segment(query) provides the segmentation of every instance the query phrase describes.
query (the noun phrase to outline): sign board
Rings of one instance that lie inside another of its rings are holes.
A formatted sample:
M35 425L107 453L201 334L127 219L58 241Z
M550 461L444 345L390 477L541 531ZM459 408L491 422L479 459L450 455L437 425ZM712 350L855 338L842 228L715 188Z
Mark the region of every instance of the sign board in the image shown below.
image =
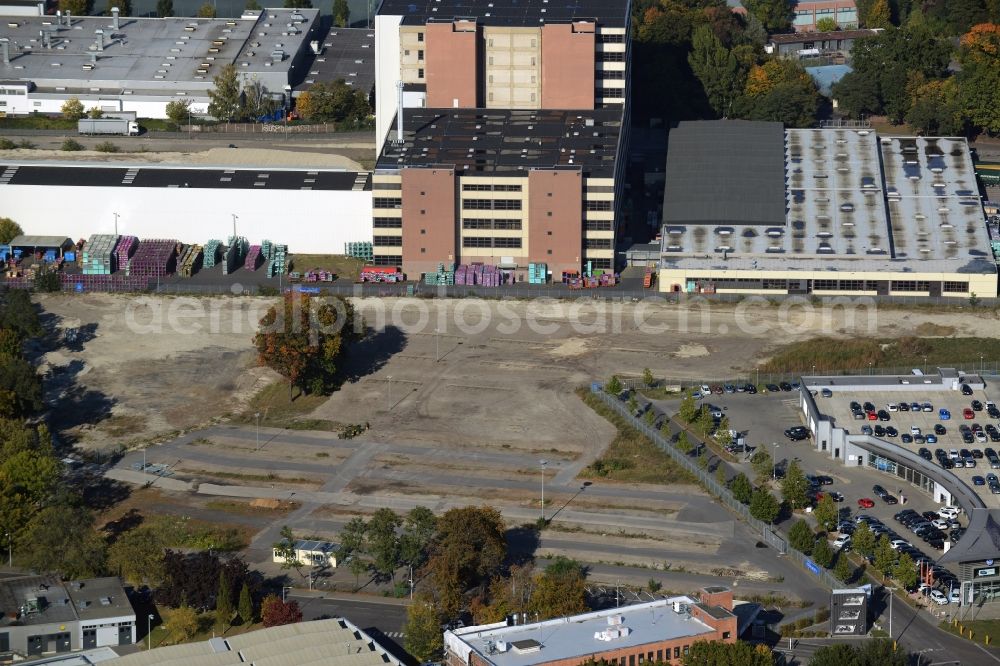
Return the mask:
M820 567L810 560L806 559L804 563L807 569L808 569L815 574L818 575L820 574Z
M980 568L975 570L975 577L982 577L997 576L997 567L989 567L987 568Z
M293 289L298 292L302 293L313 294L321 294L321 288L317 287L308 287L300 286L296 285Z

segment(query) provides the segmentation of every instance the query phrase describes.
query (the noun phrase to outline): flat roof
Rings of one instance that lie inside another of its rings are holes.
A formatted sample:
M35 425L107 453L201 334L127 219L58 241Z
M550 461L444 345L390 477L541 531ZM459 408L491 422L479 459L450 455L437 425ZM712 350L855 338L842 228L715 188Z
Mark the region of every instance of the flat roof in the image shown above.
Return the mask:
M448 21L458 18L474 18L482 25L539 26L545 23L590 20L611 27L626 27L628 19L629 0L561 0L551 3L547 0L492 0L488 2L477 0L382 0L377 15L402 15L404 24L422 24L428 21Z
M375 79L375 31L364 28L342 28L334 26L321 41L322 51L313 61L303 81L295 87L296 91L307 90L314 83L335 81L341 78L349 85L367 95L373 90Z
M13 247L54 248L61 248L67 245L72 245L72 241L69 237L55 236L31 235L20 235L15 237L10 241L9 245Z
M664 225L687 224L740 225L783 225L785 213L783 131L781 123L734 120L682 122L668 134L663 215Z
M974 508L971 512L965 535L939 559L939 563L947 563L972 562L990 560L1000 560L1000 510L996 509Z
M399 661L368 635L343 618L303 622L258 630L230 637L166 647L131 654L107 663L114 666L173 666L178 663L187 666L235 666L243 664L258 666L375 666L387 664L401 666Z
M58 577L53 575L25 576L0 580L0 611L2 615L0 627L16 623L23 625L36 625L129 616L134 616L134 611L119 580L111 577L67 582L60 582ZM37 600L37 610L28 610L28 604L31 599Z
M806 42L810 42L834 40L856 39L874 36L878 35L881 30L871 29L855 29L853 30L847 30L831 32L809 32L774 34L769 36L769 41L776 44L792 44Z
M526 666L572 659L607 650L628 648L685 637L695 637L713 632L711 627L684 611L676 612L673 607L674 601L688 607L697 603L686 595L646 603L582 614L530 624L510 626L501 623L444 632L446 647L451 651L460 654L466 662L469 652L474 652L481 661L498 666ZM625 635L614 635L614 630L620 627L626 630Z
M105 165L83 162L55 165L38 165L11 163L0 163L8 177L4 184L21 185L104 187L151 187L168 188L172 187L265 190L343 190L366 189L368 178L366 173L327 169L229 168L182 168L144 165L138 166Z
M395 121L377 162L377 169L395 170L405 167L447 165L466 175L488 174L509 175L525 175L528 169L557 167L580 168L586 176L612 177L614 173L622 118L622 109L566 110L438 109L407 109L404 113L404 141L402 145L395 143Z

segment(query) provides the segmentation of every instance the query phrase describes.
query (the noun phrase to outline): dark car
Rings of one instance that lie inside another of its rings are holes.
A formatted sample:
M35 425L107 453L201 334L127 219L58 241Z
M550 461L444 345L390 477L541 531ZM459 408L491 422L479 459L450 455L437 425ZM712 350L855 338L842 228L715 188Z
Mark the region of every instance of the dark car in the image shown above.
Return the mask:
M905 444L908 444L913 443L913 436L909 434L905 433L904 432L901 436L901 442Z
M779 385L780 390L786 392L788 392L792 390L792 386L790 383L786 382L781 382Z
M954 463L949 457L940 461L942 468L949 470L955 467Z
M983 404L981 401L977 400L973 400L972 402L971 400L971 408L975 411L983 411Z
M780 392L780 389L781 390L779 386L775 384L768 384L767 383L766 388L768 392Z
M934 426L934 433L939 436L944 435L948 432L945 426L939 423Z
M867 401L863 404L863 408L865 412L875 412L876 408L874 404L869 401Z
M898 406L898 410L901 412L906 412L910 411L910 409L909 404L905 402L901 402Z
M853 411L861 411L862 407L860 403L856 401L852 401L849 406L852 412Z
M898 499L894 496L890 494L886 494L886 495L880 498L888 505L893 505L898 504Z
M885 488L878 484L873 486L872 491L876 496L880 498L889 493Z
M982 459L984 456L983 451L979 449L973 449L971 450L972 456L973 458L978 459Z
M975 439L974 435L970 432L965 432L967 433L962 433L962 437L963 443L967 444L971 444L975 443Z
M876 425L873 430L875 437L885 437L885 428L880 425Z
M934 459L930 451L926 448L919 448L918 455L926 460L930 461Z
M832 477L824 475L818 475L814 478L819 482L820 485L831 485L834 483L834 479Z
M889 421L890 417L889 413L885 410L879 410L877 413L878 421Z
M835 491L829 491L827 494L834 502L839 503L844 501L846 499L842 493Z
M963 383L961 386L961 390L962 394L966 396L970 396L974 393L971 387L967 384Z
M975 475L970 478L975 486L984 486L987 484L983 476Z
M809 430L804 426L795 426L784 431L785 436L792 441L801 441L809 438Z
M744 387L744 391L747 393L751 394L755 394L757 393L757 389L755 385L747 383Z
M887 426L885 429L885 433L887 437L894 437L898 436L898 432L895 428L891 426Z
M921 513L922 516L925 520L930 521L936 520L940 517L937 512L929 510Z

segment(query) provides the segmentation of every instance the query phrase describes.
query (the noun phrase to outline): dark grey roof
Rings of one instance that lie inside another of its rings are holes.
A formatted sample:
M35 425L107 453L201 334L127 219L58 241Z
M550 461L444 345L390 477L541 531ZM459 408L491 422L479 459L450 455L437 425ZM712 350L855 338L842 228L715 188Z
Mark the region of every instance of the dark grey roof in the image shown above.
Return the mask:
M939 560L940 563L949 563L972 562L988 560L1000 560L1000 510L996 509L976 508L972 510L967 531L957 544L953 545Z
M613 177L623 114L621 109L572 110L426 109L407 109L404 113L404 144L395 144L395 120L377 163L377 169L397 169L410 166L455 166L457 170L468 174L483 173L523 175L528 169L558 167L581 168L587 176Z
M323 48L322 53L315 58L310 66L304 81L295 87L296 91L307 90L314 82L330 82L341 79L357 90L367 95L373 90L375 78L375 32L366 28L342 28L334 26L325 37L320 40Z
M728 120L682 122L669 133L665 180L663 218L664 224L712 224L785 226L784 131L781 123Z
M455 18L476 18L478 22L484 25L538 26L546 22L564 22L572 20L595 20L598 24L613 27L624 27L627 23L629 8L629 0L531 0L430 0L383 0L378 11L378 15L402 15L404 24L422 24L430 20L451 20Z

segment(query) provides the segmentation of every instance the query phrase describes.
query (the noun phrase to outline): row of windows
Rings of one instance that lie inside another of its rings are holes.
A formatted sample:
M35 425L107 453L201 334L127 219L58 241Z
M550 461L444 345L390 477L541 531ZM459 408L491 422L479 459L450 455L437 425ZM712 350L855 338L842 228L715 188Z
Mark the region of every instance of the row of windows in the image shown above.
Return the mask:
M813 290L820 291L877 291L877 282L872 280L824 280L813 280Z
M395 197L373 197L373 208L380 209L401 209L401 198Z
M512 192L521 192L523 187L519 184L499 184L495 185L487 184L462 184L462 190L467 192L472 191L489 191Z
M474 218L468 218L462 220L462 227L467 230L486 229L509 230L522 230L522 220L506 219Z
M588 231L611 231L613 223L611 220L585 220L585 229Z
M397 229L402 227L402 219L397 217L373 217L373 228L390 229Z
M624 52L602 52L598 54L598 61L603 62L624 62Z
M425 60L424 59L424 50L418 50L417 53L417 57L419 61ZM410 50L406 49L405 51L404 49L404 56L409 56L410 54Z
M597 35L599 43L624 43L625 35L623 34L611 34L603 33Z
M612 201L589 201L589 200L585 202L585 210L590 211L612 211Z
M949 293L966 293L969 289L969 282L951 281L944 281L942 284L942 292Z
M612 269L612 259L608 258L596 258L592 259L588 258L587 261L593 269L605 269L609 270Z
M597 73L597 78L607 80L612 79L616 79L623 80L625 77L625 72L622 70L604 70Z
M394 190L399 191L401 188L401 183L397 182L396 183L386 182L376 182L378 181L372 183L373 190Z
M464 210L521 210L522 206L521 200L517 199L463 199L462 206Z
M620 98L624 97L624 88L604 88L595 90L595 96L598 98Z
M373 237L373 246L402 247L402 236L379 236L377 235Z
M892 281L890 284L891 291L930 292L930 283L927 281Z
M584 240L586 249L612 249L612 239L588 238Z
M522 238L509 238L499 237L495 238L487 237L465 237L462 244L464 248L502 248L506 249L522 247Z
M402 256L398 255L374 255L372 262L374 265L385 266L402 266Z

